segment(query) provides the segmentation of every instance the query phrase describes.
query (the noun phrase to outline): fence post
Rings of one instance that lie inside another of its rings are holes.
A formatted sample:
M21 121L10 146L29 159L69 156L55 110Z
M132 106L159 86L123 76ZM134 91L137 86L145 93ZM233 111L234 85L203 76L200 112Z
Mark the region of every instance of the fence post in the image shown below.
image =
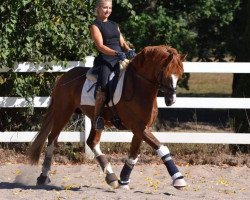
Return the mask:
M92 151L88 146L87 143L86 143L90 133L91 127L91 121L85 114L85 135L84 140L85 150L84 154L85 152L85 157L89 159L93 159L94 157L94 155Z

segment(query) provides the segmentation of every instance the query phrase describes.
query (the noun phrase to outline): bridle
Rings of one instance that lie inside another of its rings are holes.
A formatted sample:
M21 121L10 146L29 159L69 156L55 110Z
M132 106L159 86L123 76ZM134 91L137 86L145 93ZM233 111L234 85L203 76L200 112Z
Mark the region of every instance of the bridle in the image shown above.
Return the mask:
M134 73L136 76L142 79L154 87L162 92L163 92L164 96L173 94L172 95L176 94L176 87L172 87L164 84L163 81L163 75L165 71L169 64L170 64L171 60L170 60L168 64L163 67L162 67L160 71L157 75L157 84L154 82L150 80L149 80L141 75L136 73ZM131 68L134 72L134 68L131 66ZM130 63L129 65L132 65L134 64Z
M168 65L167 66L162 68L160 72L159 72L157 76L158 84L158 89L163 93L166 95L167 94L176 94L176 92L177 88L172 86L173 87L163 84L163 76L164 72Z
M167 62L167 65L161 68L161 69L157 76L158 88L164 95L169 94L167 95L176 94L176 89L178 88L171 86L173 87L163 84L163 75L165 71L166 68L168 67L172 60L170 60L168 64ZM168 56L172 56L171 54Z

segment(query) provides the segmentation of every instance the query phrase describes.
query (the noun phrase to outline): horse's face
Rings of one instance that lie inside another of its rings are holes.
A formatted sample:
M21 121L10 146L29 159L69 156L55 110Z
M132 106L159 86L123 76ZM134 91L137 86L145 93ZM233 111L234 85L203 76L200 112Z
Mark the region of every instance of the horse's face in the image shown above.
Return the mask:
M170 106L175 103L176 99L176 91L178 79L182 77L183 71L183 63L182 63L185 59L187 55L175 54L170 54L167 58L165 63L166 63L165 67L161 71L160 85L160 89L163 93L165 98L165 102L167 106Z
M178 79L178 76L174 74L171 74L173 75L166 77L163 81L162 79L162 84L160 85L160 89L163 93L164 94L165 102L167 106L170 106L175 103L176 99L176 91Z

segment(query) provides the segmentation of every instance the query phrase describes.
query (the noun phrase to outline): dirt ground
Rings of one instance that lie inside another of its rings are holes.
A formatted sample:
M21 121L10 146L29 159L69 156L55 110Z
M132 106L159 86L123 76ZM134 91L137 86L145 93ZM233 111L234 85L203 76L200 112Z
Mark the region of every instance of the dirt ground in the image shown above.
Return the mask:
M11 199L54 200L71 199L78 200L89 199L93 200L106 199L153 199L157 200L162 199L176 200L183 199L196 199L213 200L223 199L227 200L236 199L250 199L250 169L246 166L237 167L227 166L200 165L194 166L179 166L180 171L185 175L188 186L181 191L176 189L171 186L171 180L164 165L162 164L140 164L135 167L131 177L130 190L114 189L109 188L104 179L104 175L97 164L69 165L54 164L52 168L50 177L52 181L49 186L36 186L36 179L39 175L41 171L41 165L37 166L32 166L25 164L2 163L0 166L0 200ZM114 172L119 176L122 164L113 165Z

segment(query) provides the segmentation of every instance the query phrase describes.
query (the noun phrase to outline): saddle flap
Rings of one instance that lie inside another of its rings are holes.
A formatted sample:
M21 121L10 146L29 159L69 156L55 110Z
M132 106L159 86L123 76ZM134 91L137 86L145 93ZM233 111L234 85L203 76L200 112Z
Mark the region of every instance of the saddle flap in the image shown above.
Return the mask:
M98 77L99 71L100 71L99 67L93 67L89 69L86 74L86 78L91 81L96 82Z

